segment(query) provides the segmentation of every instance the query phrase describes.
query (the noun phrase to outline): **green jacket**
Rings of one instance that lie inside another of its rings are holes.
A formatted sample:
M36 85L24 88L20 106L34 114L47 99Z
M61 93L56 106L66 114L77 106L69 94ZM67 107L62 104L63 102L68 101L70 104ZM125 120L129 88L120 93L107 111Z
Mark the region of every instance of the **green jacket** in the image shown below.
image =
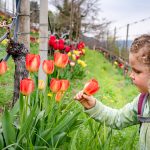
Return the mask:
M84 111L89 115L89 116L100 122L104 122L105 120L105 124L110 127L116 129L120 129L133 125L141 123L138 120L137 114L138 110L138 104L139 96L141 95L139 95L130 103L129 103L122 108L117 110L118 109L113 109L109 107L106 106L97 100L96 101L96 105L92 108ZM141 129L140 132L140 149L143 150L150 150L150 123L142 123ZM144 108L143 116L146 117L150 116L150 96L149 96Z

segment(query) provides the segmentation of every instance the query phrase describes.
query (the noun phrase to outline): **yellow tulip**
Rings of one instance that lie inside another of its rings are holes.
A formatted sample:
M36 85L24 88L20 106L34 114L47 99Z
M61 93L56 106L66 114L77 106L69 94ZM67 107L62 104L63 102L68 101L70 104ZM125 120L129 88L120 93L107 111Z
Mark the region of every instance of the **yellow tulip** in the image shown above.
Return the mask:
M67 55L70 56L71 56L71 52L68 52Z
M84 62L82 62L81 65L82 67L86 67L88 65Z
M75 62L76 58L76 55L74 54L72 54L72 58Z
M38 88L39 90L43 90L45 88L45 84L44 80L39 80L38 84Z
M73 54L78 55L79 55L79 51L75 50L74 49Z
M82 61L80 59L77 60L77 61L79 65Z

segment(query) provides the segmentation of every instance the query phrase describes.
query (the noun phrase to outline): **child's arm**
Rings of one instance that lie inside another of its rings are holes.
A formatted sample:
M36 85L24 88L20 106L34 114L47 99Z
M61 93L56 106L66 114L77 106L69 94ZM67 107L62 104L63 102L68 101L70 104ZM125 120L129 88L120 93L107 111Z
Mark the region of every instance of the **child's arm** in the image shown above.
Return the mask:
M112 128L119 129L139 123L137 116L137 108L139 96L134 99L133 102L129 103L126 105L121 109L117 110L118 109L113 109L109 107L106 106L94 98L95 97L85 95L81 90L75 97L75 99L79 101L85 108L85 113L86 113L91 117L96 120L100 122L105 122L106 125L111 127Z

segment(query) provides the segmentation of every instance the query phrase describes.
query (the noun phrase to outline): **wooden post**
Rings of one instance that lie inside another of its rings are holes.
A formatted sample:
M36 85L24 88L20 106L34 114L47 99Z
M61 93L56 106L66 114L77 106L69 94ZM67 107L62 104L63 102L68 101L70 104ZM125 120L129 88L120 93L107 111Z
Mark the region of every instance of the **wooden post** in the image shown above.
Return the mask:
M73 12L74 14L73 10L73 6L74 0L72 0L71 3L71 7L70 20L70 31L69 38L71 42L72 40L72 36L73 30L72 32L73 28Z
M39 36L40 43L39 47L40 51L39 52L41 59L41 63L39 71L39 78L40 80L44 80L45 84L46 82L46 75L43 71L42 68L42 64L43 60L47 59L48 49L48 0L40 0L40 23L39 34L40 38Z
M22 43L24 43L28 50L30 50L30 1L28 0L21 0L20 10L19 19L19 24L18 28L19 26L18 33L18 41Z
M107 38L106 45L106 49L109 50L109 31L107 31Z
M7 9L6 11L6 0L4 2L4 11L6 14Z
M13 15L15 12L15 1L13 0L13 7L12 5L13 11Z
M129 24L127 24L127 28L126 39L126 52L128 49L128 38L129 28Z
M115 48L116 36L116 26L114 29L114 34L111 46L112 51L115 52Z

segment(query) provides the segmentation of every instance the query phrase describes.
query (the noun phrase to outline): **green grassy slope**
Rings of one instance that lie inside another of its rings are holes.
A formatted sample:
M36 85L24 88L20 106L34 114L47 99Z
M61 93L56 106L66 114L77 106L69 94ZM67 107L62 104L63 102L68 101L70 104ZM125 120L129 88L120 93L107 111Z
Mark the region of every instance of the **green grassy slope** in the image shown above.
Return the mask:
M79 80L76 82L76 88L75 92L77 92L83 88L84 83L86 83L89 79L94 78L98 80L100 85L100 90L95 95L96 98L101 101L108 106L109 106L113 108L120 108L122 107L129 102L133 100L133 99L138 93L137 89L131 83L128 77L125 79L120 70L117 69L109 62L103 57L103 55L96 51L88 50L87 49L85 57L85 60L87 64L87 74L86 78L82 80L83 81ZM80 136L79 140L75 141L81 144L78 148L79 149L96 149L94 150L103 149L113 150L120 149L118 150L125 149L137 149L138 145L139 136L138 131L139 126L133 126L126 128L122 130L114 130L112 131L112 135L110 137L110 142L109 140L105 142L103 141L105 144L103 145L99 139L103 139L103 135L105 138L105 130L103 127L103 123L102 126L97 122L92 119L89 120L89 117L84 117L88 120L80 130L77 136ZM108 127L106 132L106 134L109 129L110 130ZM92 144L89 142L93 140ZM94 137L92 140L92 136ZM83 112L82 115L84 114Z

